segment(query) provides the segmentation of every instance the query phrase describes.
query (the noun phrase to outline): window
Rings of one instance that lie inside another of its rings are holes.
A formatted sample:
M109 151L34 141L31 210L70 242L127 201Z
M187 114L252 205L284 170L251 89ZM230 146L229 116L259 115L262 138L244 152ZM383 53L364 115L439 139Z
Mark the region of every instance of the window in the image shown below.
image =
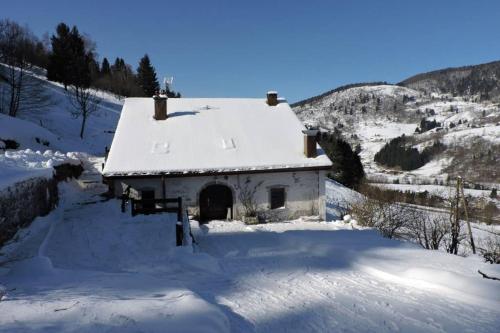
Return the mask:
M283 188L271 188L270 191L270 203L271 209L275 209L284 207L285 205L285 189Z

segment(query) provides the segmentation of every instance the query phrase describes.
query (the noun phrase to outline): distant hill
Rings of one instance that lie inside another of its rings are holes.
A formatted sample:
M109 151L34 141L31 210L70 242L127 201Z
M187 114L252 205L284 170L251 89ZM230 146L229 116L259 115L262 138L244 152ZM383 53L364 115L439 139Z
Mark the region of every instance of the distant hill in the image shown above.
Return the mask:
M451 94L454 96L470 96L477 95L482 100L500 100L500 60L488 63L454 68L449 68L416 75L409 78L397 84L398 85L418 90L427 93L432 93Z
M377 181L430 182L435 183L459 175L466 175L470 181L489 183L500 183L500 175L496 170L500 148L500 61L486 64L447 69L416 75L395 85L382 82L361 83L343 86L293 104L293 109L302 122L309 125L316 126L325 131L339 131L353 146L360 144L362 161L369 178ZM444 151L417 170L404 171L379 165L374 162L374 155L390 140L403 134L408 137L407 144L421 151L439 141L445 145ZM419 128L426 123L437 124L432 130Z
M328 91L319 95L311 97L307 99L291 104L291 108L295 107L314 102L314 101L322 99L322 98L332 94L333 93L340 92L351 88L360 87L371 86L384 85L388 85L388 83L384 81L380 81L378 82L372 82L356 83L344 85Z

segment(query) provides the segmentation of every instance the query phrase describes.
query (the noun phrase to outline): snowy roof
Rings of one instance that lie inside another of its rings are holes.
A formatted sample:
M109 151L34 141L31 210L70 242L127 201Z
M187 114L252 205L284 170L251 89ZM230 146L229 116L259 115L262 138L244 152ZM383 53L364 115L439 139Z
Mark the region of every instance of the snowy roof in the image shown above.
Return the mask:
M297 168L319 168L331 166L331 162L319 146L317 158L306 158L304 154L304 141L302 132L305 128L285 101L275 106L268 106L265 99L193 98L172 98L167 100L168 119L164 120L154 120L154 102L152 98L128 98L125 102L103 173L107 176L202 173L207 172L238 172L254 170L263 170Z

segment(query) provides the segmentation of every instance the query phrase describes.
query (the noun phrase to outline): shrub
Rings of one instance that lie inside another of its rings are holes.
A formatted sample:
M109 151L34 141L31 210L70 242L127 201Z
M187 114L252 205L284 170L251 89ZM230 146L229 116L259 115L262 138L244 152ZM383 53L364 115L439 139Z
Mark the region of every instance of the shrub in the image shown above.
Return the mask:
M495 236L491 236L485 239L480 249L479 250L480 253L483 257L486 262L493 264L500 264L500 236L496 235Z
M20 145L15 140L7 139L0 139L0 141L2 141L4 143L2 149L18 149Z
M386 201L378 201L367 199L352 206L351 213L361 226L375 227L384 237L393 238L398 235L399 231L410 223L415 217L416 211L413 209L403 204L393 203Z

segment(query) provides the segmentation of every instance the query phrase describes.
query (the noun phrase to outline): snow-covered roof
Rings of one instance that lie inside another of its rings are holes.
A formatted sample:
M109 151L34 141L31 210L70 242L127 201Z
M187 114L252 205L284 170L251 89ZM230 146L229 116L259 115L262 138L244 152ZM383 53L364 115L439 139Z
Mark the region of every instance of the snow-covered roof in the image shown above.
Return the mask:
M238 172L256 170L303 168L318 168L331 166L331 162L319 146L317 158L307 158L304 154L304 141L302 132L305 128L285 101L275 106L268 106L265 99L203 98L172 98L167 100L168 119L164 120L154 120L154 102L152 98L128 98L125 102L103 173L107 176L202 173L209 172Z

